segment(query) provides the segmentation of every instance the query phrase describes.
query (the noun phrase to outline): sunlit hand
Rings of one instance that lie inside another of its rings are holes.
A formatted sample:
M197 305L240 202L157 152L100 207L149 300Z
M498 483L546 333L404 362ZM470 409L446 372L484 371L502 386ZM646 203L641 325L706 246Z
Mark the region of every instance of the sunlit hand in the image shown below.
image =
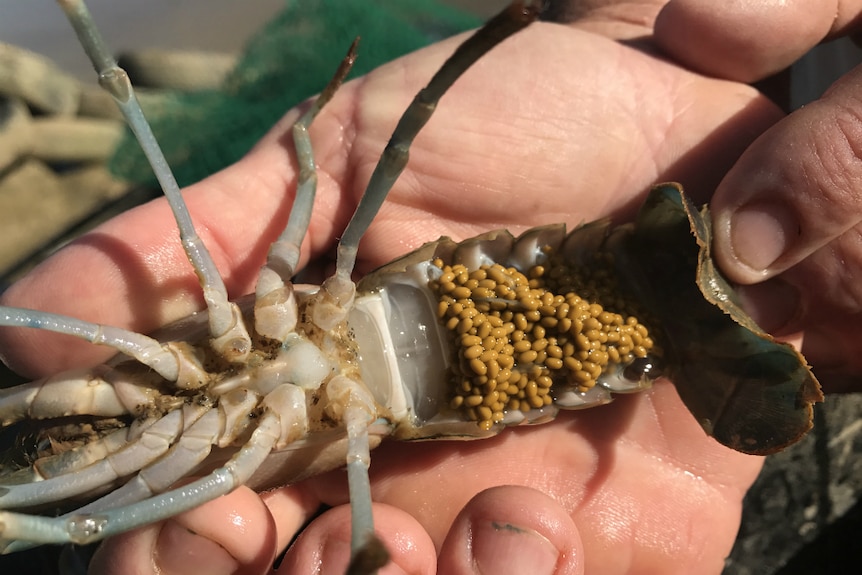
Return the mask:
M532 226L562 221L572 225L602 217L629 218L652 183L677 179L703 203L752 140L783 117L776 107L744 83L707 77L653 55L652 25L663 2L628 5L599 2L574 25L537 24L493 51L457 82L413 147L410 164L361 245L359 271L363 273L443 234L460 240L496 227L518 232ZM760 459L732 452L706 437L667 382L659 382L652 391L619 399L610 406L562 416L548 425L507 431L496 438L473 443L386 444L371 455L376 527L393 554L391 569L415 573L523 572L526 564L549 573L719 573L738 528L742 497L760 468ZM267 572L275 555L323 503L335 508L311 523L285 557L284 572L337 572L348 560L345 473L338 472L259 496L244 488L195 511L106 542L93 564L93 572L104 573ZM61 312L146 332L201 307L200 294L164 201L157 201L122 215L67 248L8 291L3 303ZM321 180L302 264L329 257L402 110L457 43L452 39L403 58L343 87L311 128ZM191 212L233 295L250 292L267 248L286 221L298 175L288 129L301 112L294 110L241 162L185 190ZM46 334L19 331L2 333L4 353L20 371L35 375L105 359L104 351Z

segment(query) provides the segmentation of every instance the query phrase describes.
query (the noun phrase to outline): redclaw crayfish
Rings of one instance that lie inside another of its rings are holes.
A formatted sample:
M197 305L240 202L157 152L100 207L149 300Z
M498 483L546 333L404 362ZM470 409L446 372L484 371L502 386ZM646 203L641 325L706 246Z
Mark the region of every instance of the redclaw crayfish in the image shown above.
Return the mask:
M817 382L798 352L763 333L744 313L710 259L710 219L707 211L698 212L673 183L654 188L634 223L613 228L606 220L580 226L567 235L562 225L531 229L515 239L507 232L491 232L458 244L442 238L376 271L355 285L351 279L360 239L406 163L410 143L449 86L479 57L535 18L537 9L517 3L487 24L457 50L404 114L338 247L337 271L319 287L291 284L311 212L316 178L308 127L338 87L353 59L352 50L328 87L293 130L302 175L288 225L262 266L255 295L231 303L140 111L126 76L109 56L81 1L60 1L98 71L102 85L115 97L152 161L174 211L186 252L200 279L208 311L168 327L157 339L31 310L0 308L0 324L65 332L123 352L109 364L83 372L65 373L1 392L0 419L5 427L23 420L74 420L88 440L68 450L45 451L21 469L4 469L0 481L0 536L6 553L40 543L87 543L180 513L246 484L261 488L291 482L347 463L354 517L352 548L358 554L373 540L368 473L369 451L388 435L397 439L482 438L514 425L545 423L561 409L580 409L608 403L614 394L645 390L659 374L673 379L685 404L707 431L723 444L746 453L768 454L798 440L811 426L811 404L821 398ZM58 518L33 514L40 509L101 490L108 493ZM188 474L209 473L179 488L171 487ZM46 435L46 443L62 442L63 437ZM658 296L664 290L677 294L673 299Z

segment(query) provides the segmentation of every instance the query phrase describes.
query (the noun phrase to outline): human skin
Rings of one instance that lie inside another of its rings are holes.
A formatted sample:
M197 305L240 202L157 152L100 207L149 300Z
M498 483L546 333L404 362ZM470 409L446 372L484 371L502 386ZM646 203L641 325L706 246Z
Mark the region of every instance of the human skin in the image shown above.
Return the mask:
M815 304L859 314L850 281L822 294L805 286L824 286L839 259L854 254L852 197L854 166L839 137L822 154L829 132L811 134L811 122L841 127L845 144L854 141L837 114L853 108L853 74L820 103L788 118L747 83L780 69L828 34L842 34L859 7L816 1L785 4L738 2L714 12L709 2L616 2L592 0L570 25L538 23L494 50L459 80L415 143L409 165L360 246L360 275L444 233L458 240L498 227L518 232L532 226L561 221L571 225L607 216L628 219L651 185L657 181L680 180L699 203L712 199L717 225L716 252L725 274L749 287L752 312L786 334L810 330L826 338L850 327L833 325L809 312ZM736 453L706 437L667 382L658 382L651 391L618 399L609 406L561 416L548 425L506 431L497 438L471 443L386 444L372 453L371 477L377 530L394 556L388 572L430 573L523 572L519 556L554 573L720 573L738 527L742 497L760 469L761 459ZM323 502L335 508L312 522L284 558L283 572L335 572L347 562L346 489L343 472L337 472L258 496L245 488L175 519L115 538L102 546L91 567L93 573L180 573L207 565L207 572L267 573L275 556ZM146 332L201 307L199 288L178 243L167 207L161 199L120 216L60 252L4 294L2 303L59 312ZM451 39L401 59L343 87L310 129L320 175L317 199L301 265L326 260L349 217L399 114L458 42ZM266 250L286 220L298 175L288 129L301 113L293 109L241 162L185 190L191 213L233 296L251 291ZM2 331L3 356L20 372L35 376L102 360L110 353L37 331ZM806 233L784 235L791 250L758 270L745 248L764 245L764 238L730 225L735 207L776 197ZM838 177L828 160L845 161L843 213L820 211L803 219L797 210L813 204ZM838 375L858 371L853 349L814 348L808 358L816 367L822 353ZM790 292L800 297L784 308L764 304L770 294ZM772 151L793 145L800 162ZM659 46L670 59L654 57Z

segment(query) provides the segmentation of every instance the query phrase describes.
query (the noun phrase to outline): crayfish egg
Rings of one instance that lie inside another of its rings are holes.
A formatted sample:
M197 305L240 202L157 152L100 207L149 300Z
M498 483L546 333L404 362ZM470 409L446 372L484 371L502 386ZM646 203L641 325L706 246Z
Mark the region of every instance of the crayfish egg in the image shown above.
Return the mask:
M612 392L616 389L605 381L632 376L638 382L654 375L655 364L652 355L656 347L649 329L642 323L637 305L619 292L612 270L612 257L608 254L595 255L590 265L575 266L555 256L550 248L545 248L545 260L524 271L497 263L470 270L461 263L450 265L439 259L434 262L442 273L428 285L437 297L437 316L455 343L450 372L451 390L450 407L463 412L485 430L504 420L507 411L529 412L551 405L557 396L580 394L582 406L594 405L586 401L594 397L596 404L607 402L606 393L588 393L599 384ZM625 390L631 390L631 383L626 383ZM566 399L561 406L570 407Z

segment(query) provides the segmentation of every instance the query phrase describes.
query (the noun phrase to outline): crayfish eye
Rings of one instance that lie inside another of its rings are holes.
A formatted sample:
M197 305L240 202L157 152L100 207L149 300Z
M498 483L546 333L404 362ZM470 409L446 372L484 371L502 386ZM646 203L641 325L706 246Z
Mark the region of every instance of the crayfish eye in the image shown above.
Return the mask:
M662 375L662 367L658 359L650 357L636 358L624 369L623 375L626 379L635 382L645 379L655 380Z

